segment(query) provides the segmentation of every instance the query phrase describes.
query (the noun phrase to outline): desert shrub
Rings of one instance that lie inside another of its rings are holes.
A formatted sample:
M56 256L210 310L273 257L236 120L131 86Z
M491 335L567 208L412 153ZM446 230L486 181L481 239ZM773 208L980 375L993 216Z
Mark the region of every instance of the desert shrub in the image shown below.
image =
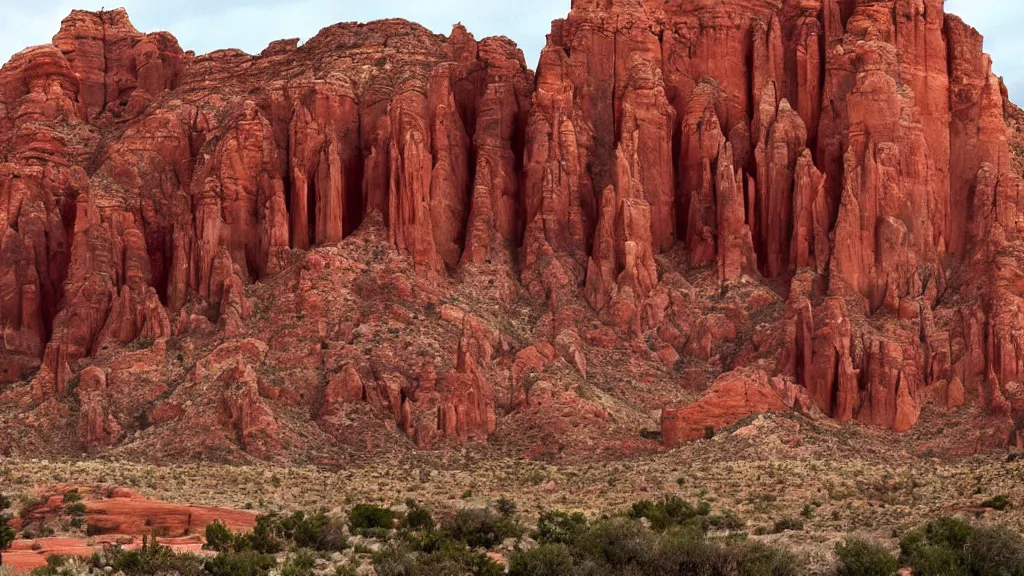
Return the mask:
M531 536L542 544L560 544L571 545L575 544L587 529L587 518L581 513L568 513L560 511L548 511L541 514L538 520L537 529Z
M0 552L8 548L14 540L16 536L16 532L7 524L12 516L8 511L11 506L11 499L0 493Z
M573 557L568 548L562 544L544 544L529 550L519 550L510 555L508 576L570 576L575 570Z
M737 531L741 530L745 527L745 523L733 510L725 510L722 514L710 515L707 520L707 525L712 528L723 530Z
M82 558L75 556L54 555L46 558L46 564L31 570L31 576L81 576L91 574L99 574L103 566L97 559L95 553L91 559ZM15 576L16 572L12 569L7 571L4 566L0 566L0 576Z
M730 555L724 548L708 543L701 532L691 527L674 529L660 536L650 559L641 558L639 564L646 575L687 576L692 574L709 575L726 575L730 562Z
M707 540L700 526L690 523L672 527L660 533L650 529L636 519L618 517L598 521L579 538L577 545L566 548L573 557L574 574L598 575L673 576L795 576L804 573L795 556L789 552L756 542L733 538L723 542ZM547 560L550 564L565 568L558 552L550 551L550 557L541 555L540 560ZM525 557L524 560L539 561L537 557Z
M656 541L654 533L635 519L618 517L598 521L581 537L575 549L576 554L580 555L598 565L604 565L614 570L621 570L627 567L648 564L654 550Z
M215 550L240 552L249 551L261 554L275 554L290 546L324 552L339 552L348 548L349 543L341 521L330 517L324 512L308 514L300 510L283 518L274 514L258 516L255 527L249 534L233 534L225 527L212 524L207 529L207 539L208 547Z
M464 543L450 540L439 541L440 545L429 552L419 551L394 542L373 556L373 565L377 576L501 576L504 572L501 566L482 553L469 549Z
M307 548L318 551L339 552L345 550L348 546L348 541L341 522L331 518L322 512L307 515L303 512L298 511L280 521L281 528L280 533L285 539L290 540L299 548Z
M775 521L771 530L771 533L776 534L788 531L800 531L804 529L804 524L803 520L797 518L787 517Z
M245 550L237 552L222 553L206 560L205 569L212 576L262 576L277 565L273 556L250 550Z
M952 518L940 518L906 534L900 539L901 563L912 568L916 576L968 576L963 553L974 529L963 520Z
M333 576L358 576L359 573L358 568L355 564L347 564L345 565L336 565L334 571Z
M46 565L35 568L31 572L31 576L76 576L81 570L79 559L62 555L53 555L46 558ZM0 572L1 575L6 573ZM13 571L9 574L13 574Z
M892 576L899 567L895 557L880 545L856 538L848 538L844 543L837 544L835 548L839 563L836 572L836 576Z
M707 519L711 510L709 503L700 503L696 508L687 502L676 496L666 496L662 500L655 502L644 500L634 503L628 515L634 519L646 518L650 523L653 530L662 531L674 526L691 526L707 531Z
M741 576L795 576L804 573L795 555L791 552L758 542L750 541L744 541L739 543L731 545L726 548L736 566L736 575Z
M67 492L63 497L63 504L71 504L82 501L82 497L77 487Z
M206 526L205 532L206 548L220 552L226 552L233 548L236 539L235 536L227 526L218 519Z
M1006 509L1011 504L1007 495L998 495L994 497L986 500L981 503L981 507L1002 511Z
M444 530L452 539L460 541L473 548L493 548L508 538L518 538L524 534L523 528L515 520L500 515L487 508L481 509L460 509L451 520L444 525Z
M316 556L312 551L305 549L301 549L289 556L287 560L281 568L281 576L313 576L316 563Z
M421 574L433 576L444 574L454 576L468 573L474 576L501 576L504 572L503 568L485 554L470 549L465 545L457 543L447 543L434 553L424 557L421 563L425 571Z
M940 518L904 535L900 542L901 562L912 568L915 576L1013 576L1024 574L1024 537L1003 527L975 527L963 520L952 518Z
M395 517L395 513L390 509L370 504L359 504L352 509L349 514L349 526L353 533L359 533L367 530L380 529L389 530L394 527Z
M145 545L138 550L129 551L118 548L112 549L108 556L108 562L115 572L121 572L128 576L150 576L156 574L174 573L183 576L199 576L204 574L204 560L192 554L179 554L167 547L155 543ZM222 573L214 576L226 576ZM244 573L236 576L246 576Z
M1024 539L1020 534L1003 527L990 526L975 529L968 541L964 550L965 563L971 576L1019 576L1024 575Z
M517 505L515 501L504 496L502 496L495 502L495 508L500 515L509 518L514 517L517 511Z
M413 576L416 572L416 558L415 553L408 548L392 543L380 551L374 554L372 562L376 576Z
M264 554L275 554L283 548L281 529L279 519L275 514L257 516L256 524L252 532L236 537L235 547L239 550L250 550Z
M401 523L403 529L415 531L422 530L432 530L435 526L435 522L430 512L415 502L411 500L406 503L408 509Z

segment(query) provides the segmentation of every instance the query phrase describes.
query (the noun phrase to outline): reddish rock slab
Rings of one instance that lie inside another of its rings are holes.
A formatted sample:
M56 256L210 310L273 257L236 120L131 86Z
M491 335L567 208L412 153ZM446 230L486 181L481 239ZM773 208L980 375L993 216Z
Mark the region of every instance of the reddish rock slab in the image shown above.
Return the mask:
M234 531L250 531L255 525L256 513L223 508L181 505L136 497L133 498L115 498L86 502L86 522L93 533L106 534L149 535L155 533L161 536L179 537L190 534L202 534L207 525L218 519Z
M255 526L256 516L254 512L225 508L176 504L145 498L125 488L110 488L76 487L85 507L84 519L90 533L99 536L108 535L133 536L183 537L189 535L203 535L206 526L218 519L235 532L248 532ZM68 487L44 498L42 504L23 513L26 523L41 521L64 514L65 503L64 495L72 490Z
M708 430L717 430L731 426L740 420L752 415L773 412L785 412L791 409L770 385L767 373L758 371L751 373L732 372L721 376L702 398L691 404L681 408L665 408L661 416L663 444L669 448L683 443L704 438Z

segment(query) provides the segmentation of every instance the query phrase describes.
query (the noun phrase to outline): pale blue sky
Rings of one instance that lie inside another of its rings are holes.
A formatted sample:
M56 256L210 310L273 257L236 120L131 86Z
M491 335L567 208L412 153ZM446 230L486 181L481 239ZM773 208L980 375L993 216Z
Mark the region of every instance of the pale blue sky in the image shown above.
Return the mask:
M272 40L289 37L307 39L324 26L341 21L363 21L389 17L401 17L416 21L437 32L448 33L453 23L461 21L479 38L491 35L507 35L520 44L531 67L535 65L551 20L567 13L571 0L171 0L123 0L122 5L128 10L134 24L142 31L167 30L175 34L184 48L203 53L220 48L240 48L251 53L258 53ZM986 35L986 50L993 54L997 73L1004 75L1012 97L1017 101L1024 102L1024 35L1019 31L1024 24L1024 0L946 0L947 10L958 14ZM24 47L48 42L59 27L60 20L73 8L94 9L116 7L118 0L0 0L0 64Z

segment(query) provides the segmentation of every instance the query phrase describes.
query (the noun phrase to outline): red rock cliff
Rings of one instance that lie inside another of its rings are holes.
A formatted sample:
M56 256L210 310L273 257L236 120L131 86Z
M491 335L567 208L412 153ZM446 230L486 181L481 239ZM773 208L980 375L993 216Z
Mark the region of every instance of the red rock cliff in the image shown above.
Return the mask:
M140 34L122 11L71 13L50 45L23 50L0 70L0 381L6 421L34 431L15 451L54 439L53 422L76 420L74 444L219 455L224 449L272 459L336 444L366 450L400 431L420 445L488 438L531 450L567 442L555 430L591 430L621 439L637 433L652 409L678 403L722 373L751 368L798 389L825 415L906 431L929 401L966 398L986 412L1006 416L1004 433L1024 409L1024 291L1019 210L1022 189L1004 117L1015 114L974 30L943 10L942 0L733 0L727 1L575 0L567 18L554 22L535 77L507 38L476 40L460 25L447 38L400 20L330 26L303 45L281 40L254 57L231 49L196 57L166 33ZM610 419L595 390L625 416ZM685 421L669 407L663 423Z

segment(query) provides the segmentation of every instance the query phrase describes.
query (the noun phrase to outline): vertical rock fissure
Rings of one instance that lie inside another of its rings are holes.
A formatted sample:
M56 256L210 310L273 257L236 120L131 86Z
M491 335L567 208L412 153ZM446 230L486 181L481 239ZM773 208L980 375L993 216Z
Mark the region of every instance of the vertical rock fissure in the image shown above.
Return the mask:
M362 192L365 169L365 158L358 148L350 152L351 159L345 172L343 207L343 236L347 237L357 230L362 224L365 211Z
M308 240L307 247L311 249L317 246L317 228L318 216L322 216L317 212L318 204L318 169L315 169L306 175L306 209L307 227L306 231Z

